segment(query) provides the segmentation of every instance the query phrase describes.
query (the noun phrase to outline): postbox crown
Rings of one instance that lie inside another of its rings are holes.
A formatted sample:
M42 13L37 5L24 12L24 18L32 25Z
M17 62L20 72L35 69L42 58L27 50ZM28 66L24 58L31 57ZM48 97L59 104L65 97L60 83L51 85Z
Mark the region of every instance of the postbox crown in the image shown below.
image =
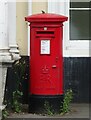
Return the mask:
M42 13L40 14L36 14L29 16L25 17L25 21L32 22L62 22L67 21L68 17L62 15L50 13Z

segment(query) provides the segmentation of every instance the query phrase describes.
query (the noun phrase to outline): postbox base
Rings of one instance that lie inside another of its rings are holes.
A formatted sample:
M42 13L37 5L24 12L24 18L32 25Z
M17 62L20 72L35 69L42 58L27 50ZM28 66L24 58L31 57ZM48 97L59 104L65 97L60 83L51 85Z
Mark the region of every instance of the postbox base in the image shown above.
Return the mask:
M29 100L29 113L45 114L47 114L48 110L47 112L48 108L51 112L56 113L60 113L60 108L62 105L63 99L63 95L59 95L51 96L47 95L49 96L35 95L30 95Z

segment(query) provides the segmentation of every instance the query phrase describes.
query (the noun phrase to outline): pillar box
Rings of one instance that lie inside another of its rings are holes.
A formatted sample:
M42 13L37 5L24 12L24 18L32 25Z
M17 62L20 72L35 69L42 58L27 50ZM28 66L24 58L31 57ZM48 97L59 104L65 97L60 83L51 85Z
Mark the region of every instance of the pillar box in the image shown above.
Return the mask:
M37 14L26 17L25 16L25 21L28 21L30 24L30 73L29 92L30 96L29 103L29 112L37 112L43 111L43 106L44 106L46 101L51 105L56 112L58 112L60 108L60 102L62 101L64 92L63 81L63 54L62 56L63 50L62 44L63 34L63 22L67 21L67 17L56 14L44 13L40 14Z

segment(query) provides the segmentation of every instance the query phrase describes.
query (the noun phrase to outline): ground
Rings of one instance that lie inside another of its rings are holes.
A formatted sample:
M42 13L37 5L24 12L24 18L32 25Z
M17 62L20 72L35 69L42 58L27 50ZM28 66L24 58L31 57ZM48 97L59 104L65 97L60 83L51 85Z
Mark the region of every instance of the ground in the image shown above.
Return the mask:
M14 118L18 118L16 119L21 118L24 120L26 118L89 118L89 104L71 104L70 106L71 110L72 111L64 115L58 115L60 114L51 116L46 116L34 114L28 113L28 105L25 105L24 108L24 112L18 114L16 113L9 113L11 114L7 117L10 118L12 120Z

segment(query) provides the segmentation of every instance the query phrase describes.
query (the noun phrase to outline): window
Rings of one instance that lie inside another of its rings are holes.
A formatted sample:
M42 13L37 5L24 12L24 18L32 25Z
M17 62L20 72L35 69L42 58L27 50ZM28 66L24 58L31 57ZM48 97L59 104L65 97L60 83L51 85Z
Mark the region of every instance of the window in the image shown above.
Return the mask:
M70 29L70 40L89 40L90 39L89 36L89 2L90 1L86 0L86 2L84 2L80 0L80 2L74 2L74 0L71 0L70 3L70 9L69 7L70 13L69 12L70 20L70 27L69 25Z
M56 0L57 1L53 0L48 0L48 12L51 13L55 13L63 15L68 16L68 21L64 23L63 40L63 53L64 57L87 57L91 56L89 54L90 49L89 46L90 39L89 41L90 38L89 25L89 13L90 15L89 8L89 4L90 0L60 0L62 1Z

